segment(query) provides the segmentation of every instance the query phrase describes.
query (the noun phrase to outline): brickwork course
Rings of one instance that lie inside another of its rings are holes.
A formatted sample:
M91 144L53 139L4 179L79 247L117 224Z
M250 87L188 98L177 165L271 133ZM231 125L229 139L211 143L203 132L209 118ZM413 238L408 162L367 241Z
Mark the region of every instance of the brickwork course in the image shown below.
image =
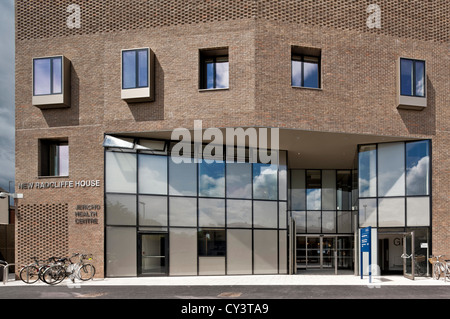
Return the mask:
M62 255L88 249L95 257L98 276L104 276L104 151L101 147L104 133L170 131L178 127L193 128L194 120L203 119L203 127L275 127L308 131L373 135L406 139L432 139L432 232L433 254L450 254L450 159L449 155L450 137L450 61L449 57L450 7L448 0L373 0L381 8L382 28L367 28L367 6L372 2L357 0L227 0L223 1L209 0L103 0L16 0L16 192L18 183L58 182L64 179L38 177L38 140L46 138L67 138L70 145L70 181L99 180L102 187L77 187L64 189L20 189L24 195L16 221L16 264L27 263L35 254L49 252ZM32 105L32 57L63 55L71 61L71 108L42 110ZM127 103L120 96L121 71L120 49L150 47L155 54L155 102ZM428 105L423 111L397 109L396 100L397 62L400 57L426 60ZM230 89L206 93L198 89L198 73L199 49L228 47L230 70ZM292 45L322 49L322 90L295 89L291 85L291 49ZM80 225L75 222L76 207L81 204L100 205L98 224ZM81 9L81 27L72 29L67 26L67 6L77 3Z

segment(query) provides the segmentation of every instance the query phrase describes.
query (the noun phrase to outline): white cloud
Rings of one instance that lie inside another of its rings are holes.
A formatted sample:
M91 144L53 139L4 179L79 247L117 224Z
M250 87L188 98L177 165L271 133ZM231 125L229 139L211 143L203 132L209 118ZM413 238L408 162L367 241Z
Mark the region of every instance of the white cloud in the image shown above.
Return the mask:
M204 174L203 173L200 177L200 186L201 194L206 196L219 197L223 196L224 195L225 185L225 179L222 175L222 177L215 178L211 176Z
M424 194L428 194L429 192L428 186L429 158L427 155L418 161L416 165L410 168L407 175L407 183L408 193L415 195Z

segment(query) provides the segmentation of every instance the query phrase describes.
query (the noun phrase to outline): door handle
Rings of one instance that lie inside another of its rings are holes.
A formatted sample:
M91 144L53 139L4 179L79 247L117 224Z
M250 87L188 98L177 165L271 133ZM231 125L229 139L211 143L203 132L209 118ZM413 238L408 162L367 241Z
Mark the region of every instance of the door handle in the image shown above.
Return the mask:
M412 254L411 255L403 254L402 253L401 258L407 259L405 258L411 258Z

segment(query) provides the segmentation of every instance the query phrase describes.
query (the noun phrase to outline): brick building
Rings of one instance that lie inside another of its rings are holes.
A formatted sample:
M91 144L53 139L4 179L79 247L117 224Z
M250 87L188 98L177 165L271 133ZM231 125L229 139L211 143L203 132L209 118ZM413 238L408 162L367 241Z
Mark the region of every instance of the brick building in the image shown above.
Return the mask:
M449 171L449 84L450 68L448 51L450 7L447 0L384 1L313 0L141 1L81 1L77 0L37 1L16 0L16 191L24 194L16 221L16 263L27 262L31 256L67 255L78 250L94 254L98 276L108 276L302 273L311 269L359 271L359 229L372 226L372 258L384 272L416 273L428 267L426 261L415 264L403 256L449 255ZM172 134L177 127L194 138L199 131L206 150L212 138L210 128L217 128L215 136L227 137L227 129L247 129L245 152L239 154L232 135L216 148L213 161L199 160L199 148L183 149L190 163L174 163L174 149L183 135ZM255 132L259 138L274 132L271 142L280 141L276 161L266 164L254 153L266 147L251 141L250 132Z

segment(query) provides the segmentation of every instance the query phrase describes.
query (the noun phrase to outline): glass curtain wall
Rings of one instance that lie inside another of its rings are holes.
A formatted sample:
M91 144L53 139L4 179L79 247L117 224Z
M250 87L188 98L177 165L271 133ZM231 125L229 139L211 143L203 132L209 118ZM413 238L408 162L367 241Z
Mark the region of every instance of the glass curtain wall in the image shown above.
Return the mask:
M389 143L369 145L363 145L359 147L359 227L425 227L430 227L430 143L427 139L421 141Z
M422 273L416 269L416 275L425 275L427 268L427 255L430 242L431 210L431 175L430 140L421 140L419 141L387 143L360 146L358 155L359 187L359 227L374 227L379 229L383 232L398 233L415 231L416 240L415 254L417 267L422 268ZM393 267L390 263L388 267Z
M292 169L290 172L290 187L289 191L290 199L290 213L296 222L296 230L297 234L350 234L353 232L352 221L352 210L356 207L352 207L352 170L316 170Z
M280 152L279 162L271 165L248 161L226 160L195 160L191 158L171 158L170 152L155 154L143 151L116 151L108 148L105 153L106 266L106 276L137 276L137 241L139 233L162 232L168 234L168 245L169 275L191 275L266 274L287 273L287 173L286 152Z

